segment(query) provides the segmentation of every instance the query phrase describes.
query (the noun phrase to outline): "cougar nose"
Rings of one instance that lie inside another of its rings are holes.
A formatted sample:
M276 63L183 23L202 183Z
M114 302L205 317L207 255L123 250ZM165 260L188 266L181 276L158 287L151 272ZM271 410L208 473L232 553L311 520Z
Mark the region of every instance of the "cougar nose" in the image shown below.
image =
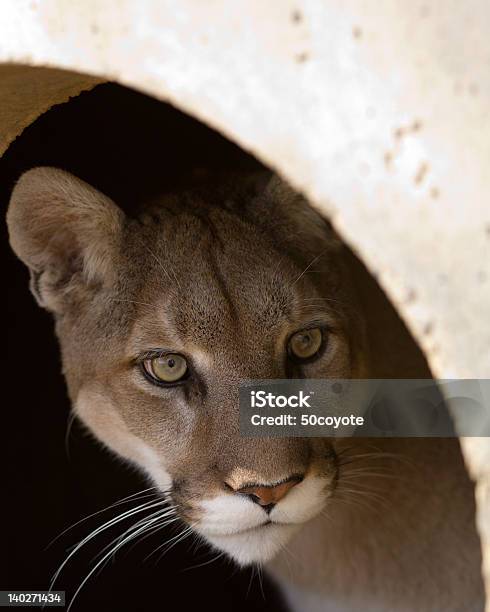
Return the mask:
M302 476L292 476L286 480L274 485L258 484L249 485L241 488L235 491L237 493L248 497L255 503L259 504L268 514L273 509L274 505L280 501L293 487L302 481Z

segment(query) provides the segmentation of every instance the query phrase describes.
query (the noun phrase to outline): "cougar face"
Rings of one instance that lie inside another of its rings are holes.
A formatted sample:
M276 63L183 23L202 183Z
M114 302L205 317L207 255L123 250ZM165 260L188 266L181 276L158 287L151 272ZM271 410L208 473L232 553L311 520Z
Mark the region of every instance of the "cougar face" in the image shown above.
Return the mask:
M62 353L63 368L74 410L96 437L119 455L140 467L176 506L179 516L209 542L243 564L270 559L300 526L323 510L337 483L336 448L328 438L252 439L238 435L238 386L252 379L360 377L363 329L357 317L341 269L341 249L326 223L299 197L277 179L256 177L243 184L166 196L144 207L137 218L129 218L108 198L66 172L50 168L37 168L24 174L13 191L8 218L12 248L31 270L31 289L42 306L53 312Z

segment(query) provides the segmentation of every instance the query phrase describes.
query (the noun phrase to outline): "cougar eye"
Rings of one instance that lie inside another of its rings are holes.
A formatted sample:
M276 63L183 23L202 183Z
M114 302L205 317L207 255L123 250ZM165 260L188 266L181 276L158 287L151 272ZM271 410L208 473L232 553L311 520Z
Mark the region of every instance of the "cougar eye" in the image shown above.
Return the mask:
M292 335L288 343L288 350L291 356L303 360L308 359L316 355L322 346L323 342L323 334L321 328L313 328L299 331Z
M143 366L147 374L158 382L169 383L174 383L184 378L187 372L188 368L186 359L182 355L170 353L143 360Z

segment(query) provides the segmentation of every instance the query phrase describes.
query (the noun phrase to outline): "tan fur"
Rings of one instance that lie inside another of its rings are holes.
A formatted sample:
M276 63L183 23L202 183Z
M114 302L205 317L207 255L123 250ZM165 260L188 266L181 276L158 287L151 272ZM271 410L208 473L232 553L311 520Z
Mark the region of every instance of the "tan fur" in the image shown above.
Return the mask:
M278 552L269 567L297 612L480 610L483 598L480 574L480 552L474 524L473 489L463 466L457 440L341 440L334 444L328 439L243 439L238 432L238 385L242 380L295 377L352 378L368 375L379 377L425 377L431 375L409 335L357 261L339 243L324 220L277 178L258 176L162 197L140 209L136 218L127 218L108 197L58 169L42 168L25 173L14 190L7 218L12 248L31 270L33 289L42 305L54 313L68 387L75 411L99 439L118 454L140 466L162 490L167 489L183 520L200 523L206 512L222 512L212 500L241 504L230 488L279 482L295 473L305 478L277 504L277 514L289 524L264 533L295 535L287 552ZM148 383L136 362L145 351L164 348L185 355L193 372L182 387L163 389ZM288 362L284 350L288 336L320 318L330 328L326 351L318 360L300 368ZM290 508L307 503L321 483L319 502L303 519ZM246 530L233 539L237 560L252 537ZM227 542L228 534L218 534L213 543ZM245 503L243 511L263 512ZM264 560L274 554L264 545ZM259 535L257 547L268 539Z

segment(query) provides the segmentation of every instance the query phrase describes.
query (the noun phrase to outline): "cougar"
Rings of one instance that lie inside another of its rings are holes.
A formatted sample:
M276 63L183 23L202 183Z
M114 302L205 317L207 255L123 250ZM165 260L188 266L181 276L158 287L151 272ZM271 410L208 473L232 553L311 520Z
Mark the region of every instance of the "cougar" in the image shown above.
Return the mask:
M142 203L131 217L98 190L60 169L42 167L24 173L12 192L7 218L12 249L31 271L30 287L38 303L53 314L69 394L75 414L106 447L144 471L161 495L197 536L241 565L264 564L292 610L299 612L370 612L474 611L483 609L480 548L474 521L474 494L456 439L241 438L237 408L241 381L294 378L420 377L420 372L403 363L405 347L382 340L389 332L378 307L367 300L354 259L319 213L275 175L260 174L195 186Z

